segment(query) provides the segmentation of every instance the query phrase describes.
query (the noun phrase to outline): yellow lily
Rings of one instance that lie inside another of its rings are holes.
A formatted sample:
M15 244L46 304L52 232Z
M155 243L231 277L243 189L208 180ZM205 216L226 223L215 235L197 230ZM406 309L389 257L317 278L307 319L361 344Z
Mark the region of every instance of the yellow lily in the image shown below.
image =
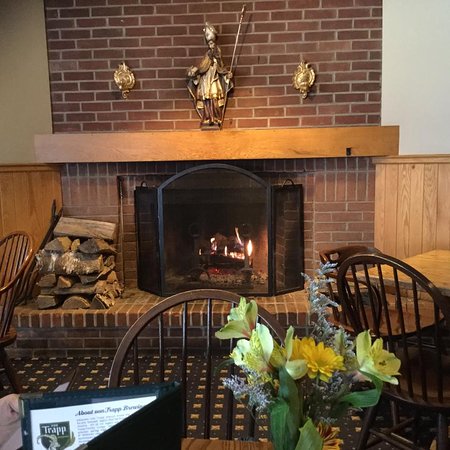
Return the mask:
M286 358L285 366L286 370L291 377L295 380L302 378L308 371L308 367L306 362L299 354L297 350L298 346L299 339L296 337L294 337L294 328L290 326L286 334L285 344Z
M399 371L401 363L399 359L394 354L389 352L383 348L383 340L379 337L373 344L368 329L358 335L356 341L356 352L359 369L361 373L370 375L375 377L382 381L397 385L398 381L395 375L400 375Z
M257 317L257 303L253 300L247 303L245 297L241 297L239 305L231 309L228 318L228 322L220 330L215 333L216 337L220 339L243 338L250 338L253 330L255 329Z
M262 324L257 324L256 327L251 334L250 340L245 339L241 339L237 342L236 346L231 354L231 357L234 361L236 365L246 367L256 372L267 372L271 371L270 359L273 351L274 345L273 339L268 328Z

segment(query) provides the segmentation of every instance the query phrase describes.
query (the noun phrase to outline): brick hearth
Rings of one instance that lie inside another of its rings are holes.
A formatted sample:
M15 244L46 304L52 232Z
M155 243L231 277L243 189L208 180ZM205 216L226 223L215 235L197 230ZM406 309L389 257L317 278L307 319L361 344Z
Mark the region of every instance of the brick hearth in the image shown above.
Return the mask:
M13 357L30 357L49 356L56 357L79 356L109 356L113 355L121 339L129 327L142 315L154 305L160 301L161 297L134 289L126 289L122 299L118 300L114 306L107 310L66 310L60 309L38 310L33 302L16 307L14 320L13 324L18 332L18 339L9 354ZM256 298L258 303L276 316L280 323L287 328L288 324L296 327L298 332L302 333L306 324L306 300L304 290L274 297ZM204 316L200 309L190 315L190 327L197 327L201 330ZM219 312L225 319L229 310L224 310ZM176 318L172 325L176 331L178 323Z

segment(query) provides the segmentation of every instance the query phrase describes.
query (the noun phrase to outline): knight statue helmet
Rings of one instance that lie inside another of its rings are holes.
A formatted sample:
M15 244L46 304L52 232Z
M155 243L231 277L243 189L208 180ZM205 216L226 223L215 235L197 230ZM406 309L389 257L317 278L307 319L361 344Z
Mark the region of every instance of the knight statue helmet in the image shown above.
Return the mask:
M206 42L213 41L215 42L218 34L217 31L214 26L210 24L207 22L205 22L205 26L203 29L204 35L205 33L205 38Z

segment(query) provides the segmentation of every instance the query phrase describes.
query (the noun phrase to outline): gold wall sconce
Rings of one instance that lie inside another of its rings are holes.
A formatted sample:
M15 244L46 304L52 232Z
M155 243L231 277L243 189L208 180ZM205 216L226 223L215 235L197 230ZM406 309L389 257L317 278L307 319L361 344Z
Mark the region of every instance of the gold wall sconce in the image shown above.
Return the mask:
M114 80L116 84L122 93L122 98L126 99L128 98L128 94L135 84L135 78L133 73L125 63L125 61L118 65L118 69L114 73Z
M302 95L303 100L307 98L309 92L315 81L315 74L314 70L310 66L310 64L302 60L297 68L294 73L293 78L293 85L295 89L299 90Z

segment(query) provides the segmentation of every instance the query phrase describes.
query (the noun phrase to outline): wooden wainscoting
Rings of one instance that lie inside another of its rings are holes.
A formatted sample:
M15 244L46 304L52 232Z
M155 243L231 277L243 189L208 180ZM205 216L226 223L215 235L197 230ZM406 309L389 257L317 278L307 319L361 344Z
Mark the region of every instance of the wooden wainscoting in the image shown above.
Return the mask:
M402 156L379 158L372 159L376 166L375 211L375 246L384 252L399 258L403 258L434 249L450 249L450 155L433 155L427 156Z
M39 164L33 165L0 165L0 235L2 236L12 231L19 230L27 231L33 236L35 248L40 244L50 225L52 203L55 199L57 211L62 207L62 200L60 172L57 165L50 166Z

